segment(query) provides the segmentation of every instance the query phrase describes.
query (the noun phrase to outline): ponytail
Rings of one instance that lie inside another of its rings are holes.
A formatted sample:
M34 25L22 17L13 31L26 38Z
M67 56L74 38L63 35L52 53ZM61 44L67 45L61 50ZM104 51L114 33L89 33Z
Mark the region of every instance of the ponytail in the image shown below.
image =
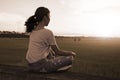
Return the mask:
M36 24L37 20L36 22L36 18L33 14L33 16L29 17L27 21L25 23L26 28L26 32L32 32L32 31L34 28L34 26L38 25Z
M38 23L42 21L43 17L49 13L50 12L48 8L42 7L38 7L36 10L34 15L28 18L28 19L25 23L26 28L26 32L33 32L31 31L35 28L34 27L38 25Z

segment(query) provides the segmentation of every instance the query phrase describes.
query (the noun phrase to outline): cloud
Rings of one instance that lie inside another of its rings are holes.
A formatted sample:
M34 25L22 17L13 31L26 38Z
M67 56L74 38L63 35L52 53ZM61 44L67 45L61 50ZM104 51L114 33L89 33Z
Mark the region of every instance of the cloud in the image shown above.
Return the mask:
M23 31L24 29L24 23L26 19L24 19L26 18L22 16L17 14L7 13L3 12L1 13L0 14L0 26L1 30L7 30L14 31L12 30L19 31Z
M95 10L85 10L81 12L83 13L120 13L120 7L118 6L108 6L110 7L99 8Z
M13 22L13 23L21 21L23 21L25 18L20 15L7 13L0 13L0 22L4 22L8 23L6 22L10 23Z

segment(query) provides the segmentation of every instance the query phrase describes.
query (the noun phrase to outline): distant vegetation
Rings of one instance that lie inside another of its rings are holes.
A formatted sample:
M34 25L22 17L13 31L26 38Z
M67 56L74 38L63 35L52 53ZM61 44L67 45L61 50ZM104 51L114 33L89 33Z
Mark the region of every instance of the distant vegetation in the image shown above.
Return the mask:
M25 38L30 37L25 33L21 33L13 31L12 32L8 31L0 31L0 37L3 38L7 37L8 38Z
M21 33L13 31L12 32L10 31L0 31L0 38L28 38L29 36L29 34L27 33ZM79 41L82 40L80 39L84 37L73 37L60 36L56 36L54 37L58 38L62 40L64 38L73 38L74 41Z

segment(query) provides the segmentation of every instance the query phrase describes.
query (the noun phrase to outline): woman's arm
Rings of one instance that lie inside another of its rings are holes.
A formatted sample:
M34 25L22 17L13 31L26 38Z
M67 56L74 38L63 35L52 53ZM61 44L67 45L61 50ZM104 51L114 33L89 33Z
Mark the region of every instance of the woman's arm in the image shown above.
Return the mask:
M55 53L56 54L62 56L75 56L76 54L75 53L71 51L67 51L61 50L57 47L59 46L53 45L51 45L51 47Z

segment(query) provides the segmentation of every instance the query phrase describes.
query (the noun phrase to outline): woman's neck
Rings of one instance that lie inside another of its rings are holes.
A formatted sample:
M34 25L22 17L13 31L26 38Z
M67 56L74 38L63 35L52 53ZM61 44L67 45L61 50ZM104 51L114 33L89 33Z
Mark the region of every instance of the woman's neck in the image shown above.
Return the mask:
M44 27L45 27L43 23L42 22L40 23L36 26L34 30L37 30L44 29Z

